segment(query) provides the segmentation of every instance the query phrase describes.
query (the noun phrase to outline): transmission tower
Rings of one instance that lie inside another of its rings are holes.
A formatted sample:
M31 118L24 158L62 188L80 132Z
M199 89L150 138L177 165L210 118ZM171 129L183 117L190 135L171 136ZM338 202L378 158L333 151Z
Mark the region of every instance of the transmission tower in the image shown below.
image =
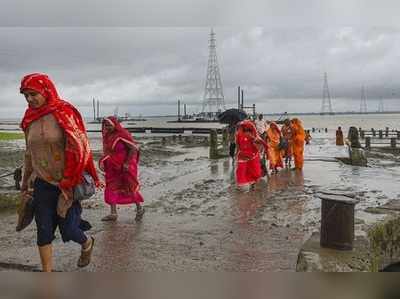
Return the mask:
M329 91L327 74L325 71L324 76L323 95L321 111L321 114L333 114L333 110L332 107L330 93Z
M207 71L205 87L202 112L216 112L221 111L225 109L223 90L219 69L218 65L216 49L216 40L214 31L211 29L210 37L209 42L209 54Z
M384 102L382 98L381 98L379 102L378 108L378 112L384 112Z
M361 91L361 96L360 109L360 113L367 113L367 103L366 101L365 90L364 86L362 86Z

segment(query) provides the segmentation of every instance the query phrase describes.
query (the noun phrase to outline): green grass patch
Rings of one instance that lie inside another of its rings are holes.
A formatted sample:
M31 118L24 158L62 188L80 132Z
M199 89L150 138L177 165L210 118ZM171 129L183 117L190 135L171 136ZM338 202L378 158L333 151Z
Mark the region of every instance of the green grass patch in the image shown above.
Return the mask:
M23 139L24 138L24 134L22 133L3 132L0 132L0 141L9 140Z

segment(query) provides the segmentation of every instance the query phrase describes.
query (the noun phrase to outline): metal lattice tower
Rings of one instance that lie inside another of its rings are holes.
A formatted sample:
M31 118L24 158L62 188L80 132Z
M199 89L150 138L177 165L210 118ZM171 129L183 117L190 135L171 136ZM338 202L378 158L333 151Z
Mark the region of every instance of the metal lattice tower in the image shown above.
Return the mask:
M225 109L223 90L219 69L217 58L216 47L216 40L214 31L211 29L210 37L209 42L209 54L207 71L205 87L202 112L216 112L221 111Z
M361 94L360 109L360 113L367 113L367 105L365 93L365 89L363 85L361 89Z
M325 71L324 76L323 95L321 111L321 114L333 114L333 112L330 94L329 90L327 73Z

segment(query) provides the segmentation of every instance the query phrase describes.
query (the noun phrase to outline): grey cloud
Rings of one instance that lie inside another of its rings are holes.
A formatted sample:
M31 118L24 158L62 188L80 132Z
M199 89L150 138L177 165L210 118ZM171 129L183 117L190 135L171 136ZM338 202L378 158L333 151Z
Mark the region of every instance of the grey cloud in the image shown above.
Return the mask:
M181 99L192 106L194 110L201 106L207 65L208 51L207 47L209 27L165 28L161 27L119 28L89 28L85 27L71 28L22 28L2 27L0 31L0 79L2 83L0 90L0 103L23 110L25 103L18 93L19 79L26 73L39 71L48 73L55 81L62 95L82 107L90 107L93 96L111 109L117 105L134 105L133 110L154 114L174 112L177 99ZM369 99L388 98L398 99L400 93L396 79L399 75L400 31L394 27L371 28L353 27L322 28L312 27L296 28L234 27L215 27L217 35L217 50L226 100L229 105L236 103L236 88L239 84L244 88L247 100L276 111L289 110L287 106L296 111L319 111L324 71L328 71L331 93L338 103L338 107L354 107L358 105L361 84L366 85L367 95ZM395 106L396 102L391 100L390 105Z

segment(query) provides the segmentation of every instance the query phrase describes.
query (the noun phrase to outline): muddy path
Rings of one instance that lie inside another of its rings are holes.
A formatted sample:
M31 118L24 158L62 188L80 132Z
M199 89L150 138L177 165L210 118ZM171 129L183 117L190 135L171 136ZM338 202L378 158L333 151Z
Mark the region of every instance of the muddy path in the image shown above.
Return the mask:
M109 211L99 191L94 200L86 202L83 217L91 222L93 227L90 233L96 240L92 264L81 271L295 271L298 251L305 239L315 230L319 230L320 199L316 196L319 191L346 192L352 193L361 203L357 205L356 218L365 223L380 216L364 212L367 207L382 205L390 200L400 198L397 186L400 176L399 165L395 162L385 164L378 159L368 168L351 167L336 161L333 157L345 155L345 149L333 146L333 139L315 137L312 144L305 151L306 156L305 167L302 173L286 170L264 179L250 192L238 191L234 183L234 168L229 159L211 161L207 158L208 148L200 143L189 146L183 143L168 141L164 144L157 138L139 140L143 151L140 175L145 203L146 213L141 224L134 221L134 207L119 207L119 220L115 223L104 223L99 220ZM33 224L18 235L14 230L16 216L11 212L1 214L0 223L3 228L0 233L0 270L35 271L40 268L35 242L35 228ZM55 270L60 271L77 271L76 263L79 253L79 247L73 243L62 244L59 237L55 242ZM93 147L97 157L100 152L99 140L92 139Z

